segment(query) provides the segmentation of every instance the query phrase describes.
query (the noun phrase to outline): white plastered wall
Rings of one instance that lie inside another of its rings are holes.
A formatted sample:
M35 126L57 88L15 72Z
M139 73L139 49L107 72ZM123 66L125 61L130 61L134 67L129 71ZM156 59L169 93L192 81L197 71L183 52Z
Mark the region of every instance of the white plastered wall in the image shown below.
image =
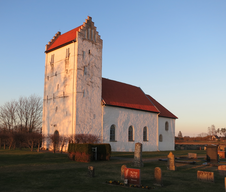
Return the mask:
M44 96L43 115L43 126L42 131L44 135L52 134L57 130L61 136L68 136L74 134L74 129L73 124L74 118L73 118L75 110L74 102L76 82L77 81L73 81L77 72L77 58L77 50L76 41L63 47L50 52L46 53L45 74ZM66 59L66 49L70 48L70 55L68 59ZM53 69L50 64L52 54L54 57ZM48 143L44 143L44 147L50 149L52 148Z
M123 108L108 106L103 106L103 143L110 143L111 147L112 147L112 151L134 151L135 147L135 143L139 142L143 144L143 151L157 151L157 130L158 122L157 114L155 113L148 112L137 110ZM128 128L132 125L134 129L134 142L128 141ZM113 123L116 127L115 132L115 142L110 142L110 128ZM146 126L148 129L148 141L143 141L143 128Z
M76 110L76 125L75 134L92 134L97 135L101 137L102 125L102 112L101 103L102 81L102 41L99 36L95 29L93 23L89 21L87 25L82 29L80 31L77 36L78 47L78 51L77 82ZM88 29L93 30L93 35L97 35L96 36L94 41L94 37L89 39L84 35L88 33Z
M159 131L158 140L161 133L163 141L161 143L159 140L159 150L162 151L167 151L174 150L175 146L175 119L162 117L159 117ZM165 130L165 123L168 122L168 130L169 131Z

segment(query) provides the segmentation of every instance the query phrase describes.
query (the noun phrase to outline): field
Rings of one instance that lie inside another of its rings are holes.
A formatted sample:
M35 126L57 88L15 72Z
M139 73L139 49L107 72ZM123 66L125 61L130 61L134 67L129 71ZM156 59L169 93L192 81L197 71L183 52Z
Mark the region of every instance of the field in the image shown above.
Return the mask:
M0 192L8 191L13 192L19 191L32 192L40 191L42 192L49 191L59 192L76 191L100 191L104 192L115 191L119 192L122 191L165 191L170 192L193 191L197 192L224 191L224 177L219 175L217 171L217 167L203 166L203 158L198 159L196 165L180 164L178 162L176 171L170 171L165 167L167 166L166 162L157 161L158 158L166 158L169 152L143 152L144 167L141 168L141 181L142 185L153 186L154 176L154 168L159 166L162 170L163 180L164 187L156 187L150 190L137 188L132 188L106 184L106 181L113 180L120 181L120 170L122 165L125 164L129 167L133 167L132 163L133 153L116 152L112 154L112 160L108 161L85 163L74 162L68 159L67 154L39 152L41 153L31 152L25 149L19 150L6 150L0 149ZM197 181L197 170L208 171L213 171L215 175L215 183L209 183ZM173 152L176 157L182 156L186 156L188 152L194 152L201 156L205 156L205 151L184 151L181 150ZM87 176L87 168L91 165L95 167L95 177L91 178Z

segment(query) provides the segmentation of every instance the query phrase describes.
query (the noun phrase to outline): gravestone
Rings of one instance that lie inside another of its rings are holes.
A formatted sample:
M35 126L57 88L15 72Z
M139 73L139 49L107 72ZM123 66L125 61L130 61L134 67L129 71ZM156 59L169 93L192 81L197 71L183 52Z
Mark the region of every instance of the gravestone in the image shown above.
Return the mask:
M127 169L127 166L126 165L122 165L121 168L121 179L124 180L124 171L126 167Z
M88 166L88 176L90 177L94 177L95 174L94 170L95 171L94 167L92 166Z
M154 180L154 185L159 186L163 186L162 179L162 173L161 168L157 167L156 167L154 171L154 176L155 182Z
M174 172L176 168L175 163L175 158L172 152L170 152L168 156L168 164L167 169L169 170L173 170Z
M140 143L136 143L135 145L134 160L134 166L137 167L143 167L142 156L142 144Z
M218 151L218 154L220 158L224 159L226 155L225 156L225 151Z
M197 180L202 181L210 182L214 182L214 172L199 171L197 171Z
M130 185L131 184L139 186L141 185L141 179L140 175L141 177L140 169L129 168L125 168L124 171L124 179L127 180L128 183L126 183Z
M197 159L197 153L188 153L188 158L195 159Z
M219 165L218 168L219 175L224 176L226 176L226 165Z
M207 162L216 163L218 163L218 146L216 145L208 145L206 148L206 156Z
M225 192L226 192L226 176L224 180L225 182Z

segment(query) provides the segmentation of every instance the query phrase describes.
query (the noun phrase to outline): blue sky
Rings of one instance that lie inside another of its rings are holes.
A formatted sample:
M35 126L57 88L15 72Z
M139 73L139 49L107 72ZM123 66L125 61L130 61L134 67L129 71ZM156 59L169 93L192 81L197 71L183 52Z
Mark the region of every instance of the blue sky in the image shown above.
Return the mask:
M226 77L226 0L220 0L152 0L134 1L130 0L100 1L78 1L72 0L56 1L32 0L8 1L0 0L0 19L1 31L0 40L1 44L0 49L0 85L1 89L0 100L0 105L12 100L16 100L21 96L28 96L32 94L43 96L45 53L45 46L58 31L64 33L82 24L88 16L91 16L103 41L103 77L123 82L141 87L144 92L150 95L180 118L176 121L176 136L180 130L183 135L194 136L203 132L207 132L207 128L213 124L218 128L226 127L226 91L225 87Z

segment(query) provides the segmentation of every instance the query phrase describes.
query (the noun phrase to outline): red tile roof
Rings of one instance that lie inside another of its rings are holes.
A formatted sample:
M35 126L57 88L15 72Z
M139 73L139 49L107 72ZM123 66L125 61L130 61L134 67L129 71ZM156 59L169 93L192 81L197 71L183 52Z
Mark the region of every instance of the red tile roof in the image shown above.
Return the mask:
M121 107L134 109L152 112L159 113L159 111L150 101L139 87L137 87L127 84L111 80L103 78L102 79L102 98L105 105Z
M79 29L84 25L82 25L65 33L59 36L55 41L46 51L49 51L59 47L66 44L71 42L76 39L77 31L79 31Z
M149 95L146 96L150 99L150 100L157 108L160 112L159 117L165 117L170 118L177 119L177 117L163 106L159 103L153 98Z

